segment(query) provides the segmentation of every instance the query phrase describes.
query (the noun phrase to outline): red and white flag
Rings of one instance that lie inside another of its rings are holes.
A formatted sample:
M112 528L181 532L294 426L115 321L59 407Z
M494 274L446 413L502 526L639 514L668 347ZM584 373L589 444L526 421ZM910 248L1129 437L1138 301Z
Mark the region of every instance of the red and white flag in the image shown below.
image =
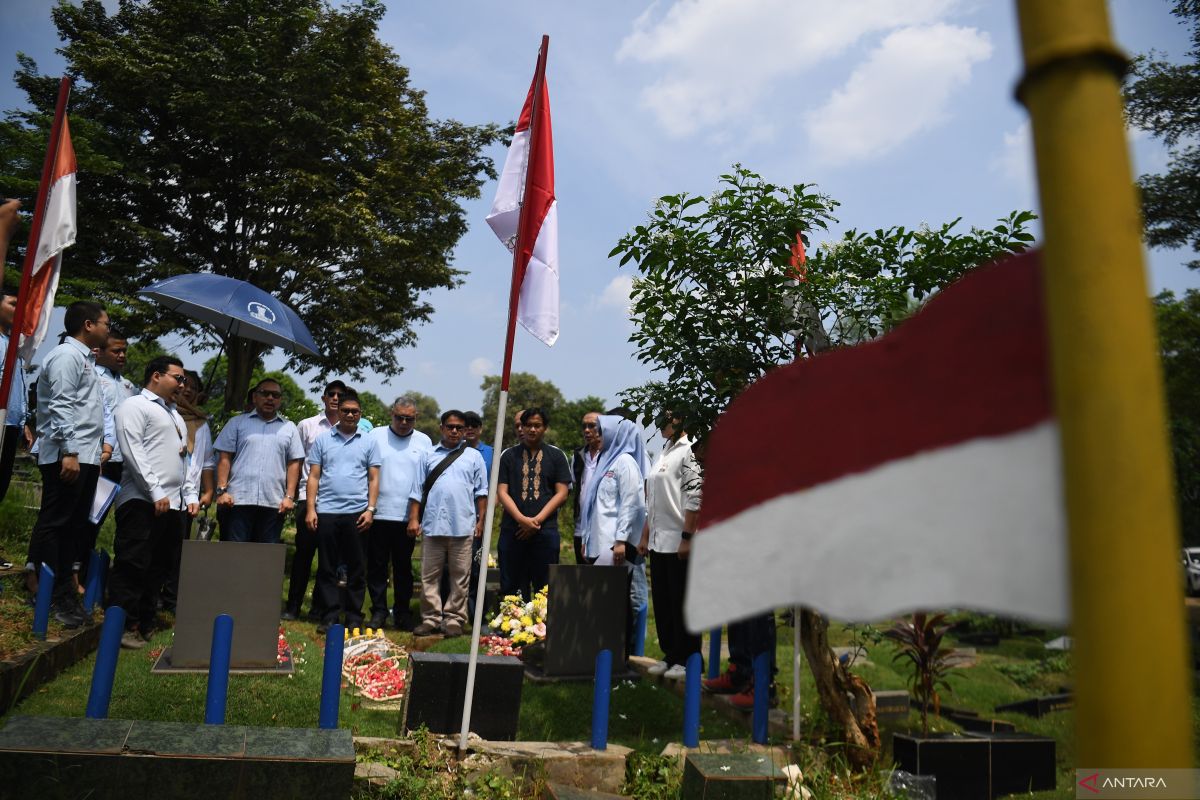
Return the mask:
M61 254L64 249L74 244L76 235L76 162L67 119L64 115L46 203L34 261L27 289L23 286L22 299L24 306L19 355L28 362L46 336L60 276Z
M690 629L699 631L773 608L804 605L843 620L870 620L913 609L973 608L1060 624L1068 620L1069 596L1059 434L1053 413L1039 256L1029 253L973 272L935 297L914 317L877 341L799 361L771 372L740 396L718 421L708 441L701 529L693 543L685 610Z
M547 345L553 345L559 334L559 283L557 209L554 187L553 149L548 91L543 73L535 120L534 94L539 82L536 74L520 115L487 222L501 241L512 253L518 240L523 244L515 260L516 280L520 288L517 320L528 332Z

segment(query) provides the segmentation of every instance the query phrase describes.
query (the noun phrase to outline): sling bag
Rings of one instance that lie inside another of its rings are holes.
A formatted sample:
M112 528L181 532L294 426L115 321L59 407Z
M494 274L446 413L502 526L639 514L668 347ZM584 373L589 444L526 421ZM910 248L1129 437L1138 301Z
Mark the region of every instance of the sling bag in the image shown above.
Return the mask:
M419 517L423 518L425 509L430 491L436 482L455 460L465 452L466 446L461 444L458 449L445 456L429 474L424 482L421 502L419 508Z

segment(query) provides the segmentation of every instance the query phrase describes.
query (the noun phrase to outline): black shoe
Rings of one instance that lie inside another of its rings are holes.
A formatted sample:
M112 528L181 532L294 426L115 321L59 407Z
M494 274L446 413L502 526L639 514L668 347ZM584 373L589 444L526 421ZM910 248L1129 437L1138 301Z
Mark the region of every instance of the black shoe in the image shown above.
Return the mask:
M51 609L51 613L54 619L68 629L73 629L81 627L86 621L83 615L77 612L67 604L60 605L52 604Z
M373 613L367 626L373 629L383 629L386 625L388 616L386 612L376 612Z
M290 610L284 610L281 614L280 619L284 621L294 621L298 619L298 614Z

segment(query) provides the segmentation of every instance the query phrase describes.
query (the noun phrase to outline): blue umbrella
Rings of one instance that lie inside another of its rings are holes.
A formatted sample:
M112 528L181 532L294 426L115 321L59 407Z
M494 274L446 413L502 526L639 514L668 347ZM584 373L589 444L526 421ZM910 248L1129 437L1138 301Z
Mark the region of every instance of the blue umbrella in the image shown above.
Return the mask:
M275 297L245 281L209 273L199 273L173 276L141 289L139 293L171 310L213 325L227 336L235 336L281 347L296 353L318 356L317 346L306 326L294 311Z

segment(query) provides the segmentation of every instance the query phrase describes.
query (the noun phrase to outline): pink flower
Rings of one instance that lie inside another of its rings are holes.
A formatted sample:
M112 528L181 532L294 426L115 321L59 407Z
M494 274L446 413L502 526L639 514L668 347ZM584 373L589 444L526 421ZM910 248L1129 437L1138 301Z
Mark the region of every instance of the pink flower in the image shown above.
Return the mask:
M540 621L534 625L532 629L532 633L539 638L545 638L546 634L546 627L545 623Z

